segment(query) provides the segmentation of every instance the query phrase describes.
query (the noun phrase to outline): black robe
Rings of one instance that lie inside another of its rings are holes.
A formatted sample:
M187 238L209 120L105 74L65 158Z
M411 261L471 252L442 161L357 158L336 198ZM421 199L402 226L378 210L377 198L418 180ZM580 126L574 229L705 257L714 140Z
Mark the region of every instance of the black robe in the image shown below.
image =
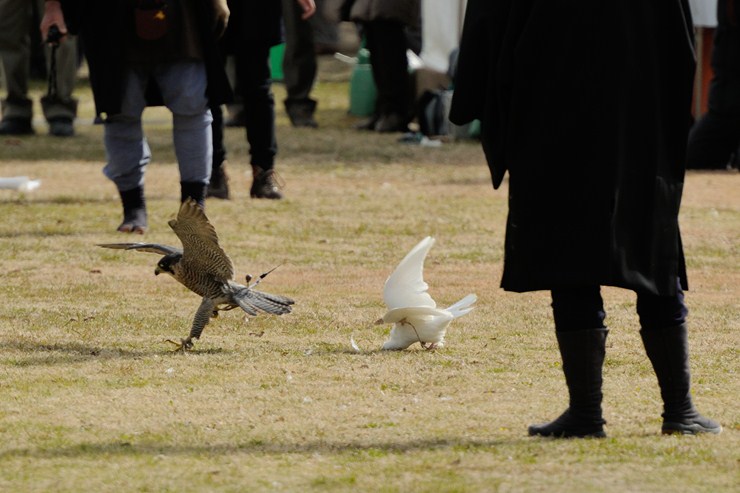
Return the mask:
M502 287L513 292L590 285L611 285L663 295L675 295L678 279L686 289L686 274L678 224L678 215L684 176L684 159L694 72L693 30L686 0L561 0L469 0L462 38L450 120L459 124L480 118L482 143L496 188L509 171L509 202Z
M104 113L110 115L120 113L121 107L125 65L125 41L133 21L132 2L128 0L61 0L65 21L70 32L81 36L89 69L90 79L97 114ZM201 40L207 75L207 84L206 95L211 106L228 102L232 100L232 92L224 69L223 60L217 46L214 11L210 1L197 0L192 3L196 11L197 30ZM150 84L147 89L147 104L151 106L163 104L156 84Z

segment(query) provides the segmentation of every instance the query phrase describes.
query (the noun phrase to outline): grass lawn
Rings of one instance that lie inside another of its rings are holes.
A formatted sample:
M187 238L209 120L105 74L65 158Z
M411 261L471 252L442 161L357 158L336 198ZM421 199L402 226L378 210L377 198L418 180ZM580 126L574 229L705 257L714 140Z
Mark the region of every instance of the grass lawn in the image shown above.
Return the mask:
M360 491L735 492L740 484L740 423L738 419L740 323L740 173L688 173L682 212L682 228L689 267L693 393L700 411L724 424L721 436L669 437L659 435L661 404L656 381L640 343L632 292L604 289L610 332L605 370L604 407L609 438L602 440L552 440L526 437L526 425L556 417L567 404L547 293L513 294L499 290L507 199L506 186L494 193L480 147L466 142L431 148L398 144L398 137L349 130L347 75L324 59L318 88L320 130L290 128L282 108L283 88L275 85L278 110L279 172L286 185L282 202L249 199L248 152L242 129L227 129L233 201L209 200L207 212L240 277L281 266L260 285L262 289L296 298L295 312L283 317L261 316L247 320L236 309L211 322L190 354L173 354L163 339L186 336L200 299L167 276L154 277L156 255L100 249L94 244L129 240L114 232L121 218L116 190L100 171L105 159L100 126L93 126L90 89L80 84L81 116L74 139L53 139L38 118L36 137L0 139L0 176L26 175L42 179L41 189L29 194L0 190L0 429L0 491L152 491ZM429 352L415 346L403 352L378 352L390 328L371 324L385 312L381 293L385 279L408 250L428 234L438 239L426 262L425 278L437 303L447 306L472 291L480 296L476 310L451 324L445 349ZM145 241L180 245L166 223L178 211L179 189L168 112L152 108L144 114L154 160L146 174L150 228ZM363 351L351 351L352 335Z

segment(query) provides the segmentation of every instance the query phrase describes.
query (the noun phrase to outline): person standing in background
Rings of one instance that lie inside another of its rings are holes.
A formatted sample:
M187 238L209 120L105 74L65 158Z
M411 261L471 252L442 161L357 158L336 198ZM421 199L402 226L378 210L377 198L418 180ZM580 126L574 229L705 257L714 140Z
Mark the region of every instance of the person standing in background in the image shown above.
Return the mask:
M316 0L316 6L317 14L308 19L303 19L304 11L301 5L293 0L282 0L284 25L285 29L285 49L282 68L287 96L284 102L286 112L293 126L316 128L318 125L314 117L317 101L309 96L316 80L317 66L317 55L320 50L327 51L334 51L338 38L336 24L328 22L322 15L323 0ZM319 35L324 38L319 40Z
M33 102L28 97L31 52L29 31L37 26L31 26L34 8L43 13L44 0L0 0L0 63L8 96L2 101L2 119L0 123L0 135L29 135L34 133L32 122L33 118ZM56 72L57 94L52 97L46 96L41 99L42 110L49 127L49 135L61 137L69 137L74 135L74 121L77 111L77 100L72 96L77 72L77 53L75 40L72 37L58 47L56 54ZM45 46L45 54L48 69L50 64L51 48Z
M281 5L280 1L262 2L255 0L228 0L228 6L232 16L220 45L224 56L233 56L235 70L237 95L244 106L243 117L249 149L253 180L250 189L250 197L262 199L281 199L283 195L277 181L274 168L277 145L275 130L275 107L269 60L270 47L282 42ZM226 151L223 140L223 117L221 107L211 106L215 116L213 127L213 143L212 182L208 190L208 196L225 199L229 198L228 177L224 164L226 160ZM295 0L303 11L303 18L308 19L315 11L315 0Z
M378 92L375 111L372 117L356 126L357 129L381 132L405 132L413 116L414 94L408 69L407 49L413 36L406 36L419 31L421 19L421 0L331 0L330 12L333 18L353 21L360 24L362 34L366 40L366 47L369 51L373 77Z
M104 123L104 140L107 161L103 173L116 184L123 208L123 221L118 227L118 232L143 234L147 228L147 214L144 190L145 169L151 160L151 152L143 132L141 116L146 106L164 105L171 111L173 120L173 142L180 172L180 201L191 198L203 206L211 169L212 153L211 127L212 117L209 107L230 101L231 91L216 44L228 22L229 11L225 0L105 0L46 0L41 29L45 40L51 25L56 25L64 36L68 32L79 33L84 43L97 115L106 115Z

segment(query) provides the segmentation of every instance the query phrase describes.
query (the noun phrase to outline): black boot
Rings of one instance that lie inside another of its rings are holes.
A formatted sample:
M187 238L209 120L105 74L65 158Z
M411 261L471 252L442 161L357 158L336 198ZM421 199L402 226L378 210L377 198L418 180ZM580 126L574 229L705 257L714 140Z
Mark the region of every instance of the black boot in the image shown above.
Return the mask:
M640 331L645 349L655 371L659 384L664 405L662 434L689 434L710 433L717 434L721 432L722 428L720 424L699 414L692 402L690 391L690 377L687 329L685 324L657 330L644 329Z
M205 209L205 200L207 189L207 184L200 182L181 182L181 202L184 202L188 198L193 198L201 208Z
M602 416L601 404L602 400L602 369L605 353L605 343L608 331L605 327L599 329L572 331L558 331L556 334L563 363L563 370L569 392L570 400L568 409L553 422L539 425L532 425L527 429L530 436L543 436L564 438L575 437L594 437L601 438L606 436L603 427L605 423Z
M123 191L119 191L123 207L123 212L124 216L123 221L117 229L119 232L130 233L145 234L147 227L147 214L143 187L138 187L131 190Z

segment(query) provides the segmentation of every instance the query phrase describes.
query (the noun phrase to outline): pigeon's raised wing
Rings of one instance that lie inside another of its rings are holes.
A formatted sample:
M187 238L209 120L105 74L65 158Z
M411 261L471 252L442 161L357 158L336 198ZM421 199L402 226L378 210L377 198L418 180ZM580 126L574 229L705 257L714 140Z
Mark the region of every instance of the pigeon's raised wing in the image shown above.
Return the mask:
M97 246L113 249L135 250L143 252L167 255L173 253L182 253L181 249L165 245L150 243L115 243L97 244Z
M389 310L413 306L418 307L436 307L436 303L427 292L428 286L423 279L423 270L425 257L435 241L433 237L426 237L419 243L406 255L386 281L383 294L384 301Z
M189 264L194 271L210 274L220 280L227 281L234 278L234 270L231 260L218 244L218 237L214 228L207 218L203 210L192 198L188 198L181 206L176 219L170 220L168 223L183 244L183 256L181 262Z

